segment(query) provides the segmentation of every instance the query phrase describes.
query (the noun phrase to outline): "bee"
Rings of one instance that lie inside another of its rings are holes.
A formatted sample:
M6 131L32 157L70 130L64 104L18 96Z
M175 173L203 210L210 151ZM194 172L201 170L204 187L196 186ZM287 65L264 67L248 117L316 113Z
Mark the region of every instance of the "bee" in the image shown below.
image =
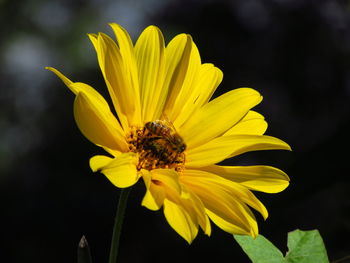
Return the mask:
M153 138L146 138L143 143L143 149L149 151L153 157L165 163L170 163L173 158L171 157L172 155L169 151L167 146L160 140L162 139L158 139L155 137L151 137Z
M186 149L186 145L183 140L180 136L175 130L175 127L171 124L173 123L163 120L158 120L154 121L145 123L145 127L151 135L151 138L148 138L152 141L165 141L166 146L169 146L173 152L175 152L179 154L185 151ZM159 144L163 146L163 143Z
M163 120L157 120L155 121L147 122L144 127L144 137L142 141L142 148L148 152L148 156L157 160L158 164L163 165L167 165L179 162L179 158L186 149L186 145L180 135L176 132L174 127L171 122Z

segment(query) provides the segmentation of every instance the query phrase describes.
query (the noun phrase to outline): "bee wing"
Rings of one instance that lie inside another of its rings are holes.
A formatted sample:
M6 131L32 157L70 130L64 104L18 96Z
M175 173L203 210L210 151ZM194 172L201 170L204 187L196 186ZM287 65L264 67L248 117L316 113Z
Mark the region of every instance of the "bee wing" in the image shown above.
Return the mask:
M161 121L160 121L162 124L167 126L168 127L172 130L172 133L176 133L176 129L169 117L164 113L162 113L161 117Z

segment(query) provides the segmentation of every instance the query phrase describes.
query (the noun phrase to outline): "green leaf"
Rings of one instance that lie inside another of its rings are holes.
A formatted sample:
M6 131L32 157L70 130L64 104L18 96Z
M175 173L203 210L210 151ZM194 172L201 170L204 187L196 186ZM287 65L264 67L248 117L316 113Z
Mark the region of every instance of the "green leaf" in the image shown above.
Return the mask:
M287 245L289 250L284 258L283 255L273 244L260 234L255 240L249 236L234 235L235 240L237 241L244 251L252 261L254 263L329 263L327 253L322 238L317 230L306 231L296 230L289 233Z
M298 230L288 233L288 248L289 250L286 255L286 262L291 263L327 263L329 262L326 250L321 236L320 235L318 230L304 231Z
M261 235L258 235L255 240L250 236L234 235L235 240L237 241L244 251L248 256L254 263L284 263L286 262L282 254L271 242Z

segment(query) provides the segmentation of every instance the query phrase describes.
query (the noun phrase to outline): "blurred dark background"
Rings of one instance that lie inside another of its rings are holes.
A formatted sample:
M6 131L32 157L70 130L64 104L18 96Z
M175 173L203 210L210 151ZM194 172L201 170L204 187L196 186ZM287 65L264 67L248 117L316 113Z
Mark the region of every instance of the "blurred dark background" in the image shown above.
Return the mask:
M215 96L229 90L243 86L253 87L262 93L264 100L256 109L265 116L269 124L267 134L283 139L292 146L293 152L269 151L246 154L231 161L232 164L268 164L281 168L289 174L292 183L286 191L276 195L256 194L267 205L270 215L265 223L258 214L260 231L285 253L287 233L297 228L304 230L320 229L332 261L350 254L350 178L348 166L349 158L350 36L350 1L312 0L238 0L234 1L184 0L155 0L149 1L119 0L60 1L28 0L18 1L0 0L1 39L0 44L0 197L1 207L0 262L76 262L76 248L81 236L85 234L91 247L94 262L107 262L111 233L119 192L103 175L91 173L87 159L102 151L85 139L76 126L72 115L73 94L50 72L44 70L44 66L55 66L73 80L89 83L105 95L105 86L96 61L95 53L85 33L104 31L112 35L107 22L117 22L126 28L135 39L147 25L154 24L160 27L168 41L178 33L190 33L199 48L203 62L211 62L224 71L224 80ZM131 191L122 237L120 262L199 262L203 260L221 262L250 262L230 235L214 227L210 239L201 233L190 247L167 225L162 212L152 212L140 206L145 187L140 183Z

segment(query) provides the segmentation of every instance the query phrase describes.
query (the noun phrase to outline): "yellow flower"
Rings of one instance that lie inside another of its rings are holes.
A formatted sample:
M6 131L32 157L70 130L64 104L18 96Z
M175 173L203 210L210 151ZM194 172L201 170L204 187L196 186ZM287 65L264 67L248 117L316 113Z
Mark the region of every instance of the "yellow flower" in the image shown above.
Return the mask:
M267 125L263 116L250 109L262 101L262 96L256 91L250 88L238 88L209 101L223 77L222 72L212 64L202 62L197 48L189 34L179 34L166 46L161 32L156 26L149 26L142 33L134 46L125 29L114 22L111 26L116 36L117 43L104 33L88 34L97 54L98 61L117 115L113 114L104 98L88 84L71 81L56 69L47 67L60 78L76 96L74 103L74 116L77 124L81 131L90 141L104 149L110 156L96 155L89 160L92 171L101 171L116 187L123 188L132 186L142 177L147 190L141 204L151 210L158 210L163 207L164 214L171 227L190 244L196 236L200 227L207 236L211 234L210 220L227 233L257 236L258 230L256 219L250 208L256 209L266 220L268 213L266 209L250 190L277 194L289 185L289 177L279 169L268 166L221 166L216 164L224 160L249 151L279 149L290 150L289 145L276 138L264 135Z

